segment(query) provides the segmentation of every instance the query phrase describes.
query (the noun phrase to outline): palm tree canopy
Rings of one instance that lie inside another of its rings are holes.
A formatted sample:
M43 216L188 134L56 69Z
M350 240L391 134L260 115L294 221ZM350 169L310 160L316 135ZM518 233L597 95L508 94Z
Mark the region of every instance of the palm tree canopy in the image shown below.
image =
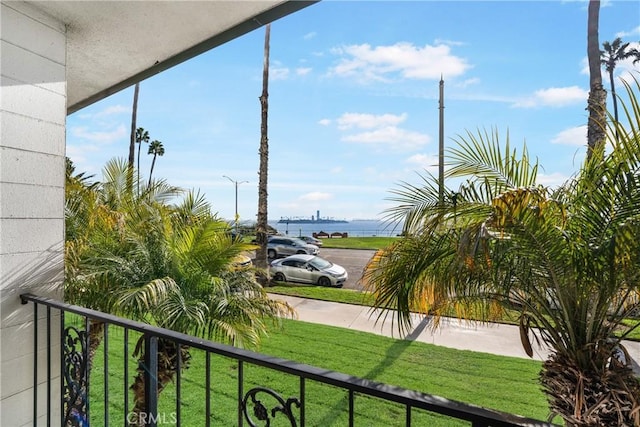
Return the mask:
M618 141L612 141L613 149L604 159L587 160L575 177L555 189L536 184L538 164L529 157L525 148L521 155L510 148L509 135L503 149L497 131L472 133L457 139L458 146L447 154L447 181L459 185L454 191L447 186L444 206L439 206L437 179L427 174L419 186L403 183L390 199L399 205L387 212L391 219L405 219L404 237L371 260L364 277L375 293L375 306L382 309L380 317L395 313L399 329L410 327L412 310L439 316L453 311L463 316L472 315L487 320L497 316L507 307L519 309L524 349L531 352L530 329L538 327L543 341L559 354L569 355L583 367L592 362L593 346L614 336L614 330L622 330L622 337L635 326L622 326L622 318L639 308L640 236L640 109L634 93L640 87L636 80L634 88L626 84L632 103L625 111L632 129L623 131Z
M135 139L138 144L139 144L143 143L141 142L148 143L150 139L149 132L140 127L136 129Z
M159 140L155 140L150 143L148 151L148 154L158 155L159 156L163 156L165 152L162 142L158 141Z
M233 268L233 258L256 247L231 238L229 224L217 218L202 195L170 186L161 180L146 186L140 182L140 193L134 192L127 176L134 173L124 160L114 159L105 166L102 182L92 188L67 194L70 207L67 220L74 225L67 233L67 258L66 297L69 302L154 323L162 327L222 340L238 345L256 345L267 328L267 322L278 322L280 317L293 314L288 305L271 300L257 281L255 271L238 271Z

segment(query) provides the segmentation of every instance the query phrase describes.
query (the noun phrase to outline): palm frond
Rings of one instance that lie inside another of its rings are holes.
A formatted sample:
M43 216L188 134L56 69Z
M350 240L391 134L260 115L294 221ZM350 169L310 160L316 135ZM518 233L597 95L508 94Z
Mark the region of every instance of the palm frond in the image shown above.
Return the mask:
M168 277L151 280L144 285L122 290L118 293L118 298L115 307L116 312L128 316L141 320L145 320L145 316L179 294L179 288L175 281Z
M503 149L500 143L498 131L494 129L490 134L486 129L484 132L478 131L477 135L470 132L464 138L460 136L454 140L458 146L450 149L446 155L448 170L446 174L446 178L467 177L472 180L479 178L498 189L507 188L528 187L536 184L538 165L537 161L532 161L525 146L523 146L522 153L519 158L516 149L511 150L508 131Z

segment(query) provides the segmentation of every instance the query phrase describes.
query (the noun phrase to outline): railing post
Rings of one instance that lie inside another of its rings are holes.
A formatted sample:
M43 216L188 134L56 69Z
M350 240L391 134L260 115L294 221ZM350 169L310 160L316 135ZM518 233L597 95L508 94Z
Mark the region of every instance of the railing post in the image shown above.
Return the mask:
M158 340L157 336L145 335L145 354L144 358L145 368L145 414L147 422L146 425L154 427L157 425L158 407L158 391L157 374L158 366L157 362L158 350Z

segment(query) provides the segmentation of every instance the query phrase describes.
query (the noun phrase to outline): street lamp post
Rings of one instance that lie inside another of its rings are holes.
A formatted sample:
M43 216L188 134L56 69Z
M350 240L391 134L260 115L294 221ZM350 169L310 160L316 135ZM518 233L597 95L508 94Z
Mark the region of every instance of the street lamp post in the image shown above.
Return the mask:
M229 180L234 184L235 188L235 213L234 224L236 235L238 234L238 221L239 217L238 212L238 186L243 183L248 183L248 181L236 181L225 175L222 176L226 178Z

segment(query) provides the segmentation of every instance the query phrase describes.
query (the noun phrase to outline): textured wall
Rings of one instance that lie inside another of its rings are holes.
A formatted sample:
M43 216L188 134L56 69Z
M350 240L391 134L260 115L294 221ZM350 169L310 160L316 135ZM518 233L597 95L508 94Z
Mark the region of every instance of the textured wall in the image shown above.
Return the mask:
M0 9L0 71L1 77L0 112L0 425L14 426L33 425L34 343L33 305L20 305L19 294L26 292L62 299L64 233L64 199L66 92L65 71L66 45L65 28L57 21L20 2L2 2ZM46 409L46 346L45 308L40 308L38 315L38 424L42 424ZM52 389L54 401L59 403L59 315L52 311L52 376L55 380ZM52 414L53 425L59 425L59 408L54 407Z

